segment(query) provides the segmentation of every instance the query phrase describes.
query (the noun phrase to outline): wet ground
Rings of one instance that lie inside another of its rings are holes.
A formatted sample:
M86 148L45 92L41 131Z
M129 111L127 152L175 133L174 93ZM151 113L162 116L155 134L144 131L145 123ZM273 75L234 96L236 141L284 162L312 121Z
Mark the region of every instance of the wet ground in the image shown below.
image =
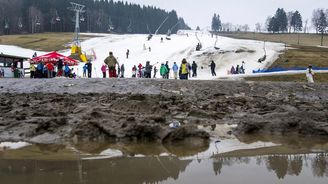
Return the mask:
M161 80L115 79L111 80L95 79L85 79L71 80L67 79L37 80L22 79L22 80L7 79L0 81L0 141L25 141L37 143L60 143L75 140L105 140L112 139L120 141L151 141L163 143L193 137L208 139L212 136L212 132L198 129L198 126L214 127L218 124L236 125L236 128L224 133L237 135L248 134L278 134L282 135L299 134L306 136L328 136L328 84L284 83L229 81L185 81ZM182 125L177 129L173 129L168 126L173 122L178 122Z
M188 183L192 184L203 183L243 183L247 184L278 183L294 184L301 183L326 183L328 178L328 145L327 140L314 139L310 141L302 138L294 138L270 137L274 142L263 142L264 137L244 137L245 143L232 139L213 140L209 142L202 142L198 148L193 148L190 143L194 141L177 144L173 147L150 144L134 144L88 143L73 145L41 145L4 143L0 144L1 148L0 155L0 174L1 182L13 184L41 184L45 183L54 184L70 183L85 184L119 183L126 184L159 183Z
M265 183L326 183L328 174L327 142L328 128L328 84L251 82L235 81L190 81L115 79L111 80L95 79L84 79L20 80L8 79L0 81L0 174L1 182L14 184L27 183L35 184L52 183L186 183L244 183L248 184ZM15 144L9 142L23 141Z

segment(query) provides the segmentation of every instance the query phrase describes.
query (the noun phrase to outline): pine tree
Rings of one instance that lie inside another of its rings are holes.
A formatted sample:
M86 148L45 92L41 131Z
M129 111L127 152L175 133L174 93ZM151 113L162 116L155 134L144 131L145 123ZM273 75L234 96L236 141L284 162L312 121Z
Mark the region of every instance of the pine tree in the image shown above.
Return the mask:
M303 25L302 18L301 14L297 11L295 11L292 16L291 23L292 28L293 26L294 32L301 31L302 31Z

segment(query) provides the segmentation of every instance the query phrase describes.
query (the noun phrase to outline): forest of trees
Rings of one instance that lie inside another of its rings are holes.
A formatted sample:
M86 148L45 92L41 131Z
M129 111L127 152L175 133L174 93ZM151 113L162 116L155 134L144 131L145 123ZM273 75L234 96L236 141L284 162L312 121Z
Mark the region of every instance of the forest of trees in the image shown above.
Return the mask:
M103 33L107 32L124 33L154 33L162 22L167 18L168 18L158 33L165 34L170 29L172 33L176 33L178 29L190 29L188 25L184 22L183 18L178 17L177 12L173 10L170 12L151 6L142 6L125 2L113 2L113 0L0 0L0 34L14 34L27 33L50 32L73 32L75 23L75 13L69 10L70 2L78 3L86 6L86 12L81 15L80 22L81 32L99 32Z

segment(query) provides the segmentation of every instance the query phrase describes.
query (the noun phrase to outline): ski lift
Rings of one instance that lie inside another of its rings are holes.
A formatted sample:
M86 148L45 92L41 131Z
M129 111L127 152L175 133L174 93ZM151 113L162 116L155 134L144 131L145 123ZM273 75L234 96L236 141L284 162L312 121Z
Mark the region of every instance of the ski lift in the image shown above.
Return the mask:
M40 26L41 24L41 23L38 17L36 15L35 21L35 25Z
M168 29L167 34L167 36L171 36L171 29Z
M85 21L85 19L83 15L83 13L80 18L80 21L83 22Z
M55 18L56 16L55 20L58 22L62 21L61 20L61 19L58 14L57 10L56 9L56 13Z
M130 33L132 32L132 21L130 19L130 23L127 29L127 32Z
M9 23L7 21L5 24L5 28L4 26L5 29L9 29Z

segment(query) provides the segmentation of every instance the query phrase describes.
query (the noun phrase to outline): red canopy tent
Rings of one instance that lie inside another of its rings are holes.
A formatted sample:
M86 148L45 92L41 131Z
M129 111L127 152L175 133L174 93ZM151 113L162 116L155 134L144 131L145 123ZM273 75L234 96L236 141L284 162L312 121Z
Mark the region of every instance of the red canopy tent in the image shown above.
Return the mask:
M56 52L52 52L50 53L33 58L32 59L30 62L32 64L37 64L41 62L43 62L45 64L50 62L56 65L58 60L62 59L64 63L64 65L68 64L69 66L73 66L78 65L78 61L73 59L60 54Z

